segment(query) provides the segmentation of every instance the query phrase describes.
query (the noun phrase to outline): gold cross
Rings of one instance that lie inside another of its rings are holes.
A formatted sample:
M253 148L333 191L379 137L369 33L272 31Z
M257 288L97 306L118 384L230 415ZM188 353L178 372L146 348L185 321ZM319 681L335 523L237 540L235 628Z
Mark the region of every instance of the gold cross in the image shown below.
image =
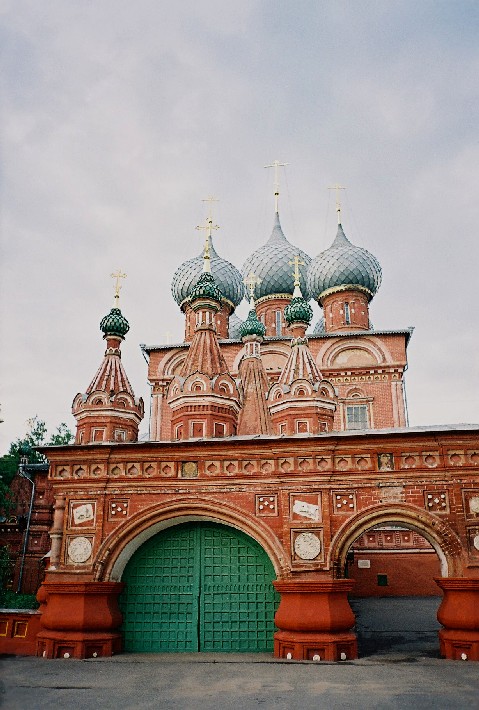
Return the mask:
M275 208L275 212L278 213L279 191L279 170L278 172L279 167L284 167L288 165L288 163L283 163L275 159L272 164L264 166L264 168L274 168L274 186Z
M127 278L127 274L121 272L121 269L118 269L116 273L111 273L111 277L115 279L114 296L115 301L115 306L118 307L120 291L122 287L121 279Z
M204 249L204 271L211 272L210 263L210 246L212 231L220 228L219 225L213 225L213 203L220 201L212 196L211 196L201 201L209 203L208 215L205 226L198 225L196 229L201 231L206 230L206 235Z
M347 188L336 183L336 184L328 188L328 189L337 191L336 192L336 208L338 223L339 225L341 222L341 209L340 194L340 190L344 190Z
M299 267L304 264L299 255L293 256L293 261L290 261L289 264L294 267L293 275L294 277L294 286L300 286L300 280L301 276Z
M251 271L245 279L244 278L244 283L247 287L249 292L250 300L254 300L254 295L255 287L261 283L261 279L260 279Z

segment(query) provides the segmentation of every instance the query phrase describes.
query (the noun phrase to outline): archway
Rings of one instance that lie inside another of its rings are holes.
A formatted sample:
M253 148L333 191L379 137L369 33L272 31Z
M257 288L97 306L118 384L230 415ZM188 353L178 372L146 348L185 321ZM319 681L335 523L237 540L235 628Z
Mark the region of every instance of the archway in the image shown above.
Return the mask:
M405 653L409 655L439 655L439 648L437 612L443 594L433 579L457 574L461 561L462 549L459 541L452 531L437 517L402 504L393 507L368 511L358 516L336 537L333 556L337 575L356 579L355 589L350 595L350 604L356 616L356 628L360 655L365 656L378 653Z
M188 521L166 528L146 540L131 556L121 576L126 587L119 600L124 619L123 628L125 650L132 652L181 652L190 651L231 652L265 652L273 649L274 615L278 599L271 582L276 576L269 557L260 545L245 533L231 527L208 521Z

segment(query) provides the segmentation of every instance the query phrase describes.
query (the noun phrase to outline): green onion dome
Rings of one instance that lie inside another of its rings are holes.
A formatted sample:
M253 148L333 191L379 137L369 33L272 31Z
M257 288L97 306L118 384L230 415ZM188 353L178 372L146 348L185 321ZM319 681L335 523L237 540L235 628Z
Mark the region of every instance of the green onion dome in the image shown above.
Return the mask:
M196 284L191 291L190 296L191 302L201 299L208 299L216 301L220 303L222 298L222 294L216 283L215 279L210 272L203 272Z
M322 298L330 293L353 289L359 290L365 293L370 301L380 287L382 275L381 267L376 257L365 249L353 245L345 235L341 224L339 224L336 237L331 246L313 259L309 266L307 284L308 290L312 297L321 302Z
M222 300L225 299L235 307L239 305L244 297L245 292L243 278L237 268L232 264L219 256L214 247L213 241L210 236L209 241L210 267L211 271L222 294ZM173 276L171 287L172 295L176 302L180 306L191 297L193 288L197 283L203 272L204 252L197 256L188 260L179 266Z
M306 283L307 270L312 258L300 249L289 242L282 231L278 213L276 213L272 233L268 241L249 256L242 268L243 278L247 278L250 273L254 273L259 282L255 289L255 296L256 300L266 297L276 295L287 296L293 294L293 284L291 276L291 263L295 256L299 256L301 261L300 271L302 283ZM305 296L309 299L309 294L305 291Z
M126 334L129 330L129 324L125 317L122 314L119 308L115 307L111 309L110 313L103 318L100 323L100 329L104 334L105 337L112 336L116 336L123 339Z
M257 317L255 308L251 308L248 315L247 319L241 324L240 329L240 334L241 338L253 335L263 338L265 334L266 330L265 326Z
M288 325L290 325L294 322L301 322L309 325L313 316L313 310L307 301L301 296L294 297L289 304L285 307L284 312L285 319Z

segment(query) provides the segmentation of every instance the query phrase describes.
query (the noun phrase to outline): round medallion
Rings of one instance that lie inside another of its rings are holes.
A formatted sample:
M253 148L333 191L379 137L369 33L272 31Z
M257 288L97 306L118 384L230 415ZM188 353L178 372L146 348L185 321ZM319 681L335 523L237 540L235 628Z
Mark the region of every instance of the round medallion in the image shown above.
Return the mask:
M475 549L479 550L479 534L477 534L473 539L473 544L475 548Z
M87 537L75 537L70 543L68 547L68 556L73 563L84 563L90 558L92 551L92 543Z
M299 533L294 542L294 551L299 558L305 560L313 560L321 553L321 542L318 536L310 532Z

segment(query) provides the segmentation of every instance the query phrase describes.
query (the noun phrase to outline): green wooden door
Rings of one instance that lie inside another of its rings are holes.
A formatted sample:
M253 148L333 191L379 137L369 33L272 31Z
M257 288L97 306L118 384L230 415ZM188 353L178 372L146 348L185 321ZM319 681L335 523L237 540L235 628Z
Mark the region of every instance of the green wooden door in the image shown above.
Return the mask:
M271 583L275 576L271 562L265 552L254 540L234 529L211 523L191 523L170 528L154 536L140 547L127 564L123 577L126 587L120 598L120 604L124 617L124 649L131 652L234 651L259 652L272 650L274 627L273 618L278 598Z

